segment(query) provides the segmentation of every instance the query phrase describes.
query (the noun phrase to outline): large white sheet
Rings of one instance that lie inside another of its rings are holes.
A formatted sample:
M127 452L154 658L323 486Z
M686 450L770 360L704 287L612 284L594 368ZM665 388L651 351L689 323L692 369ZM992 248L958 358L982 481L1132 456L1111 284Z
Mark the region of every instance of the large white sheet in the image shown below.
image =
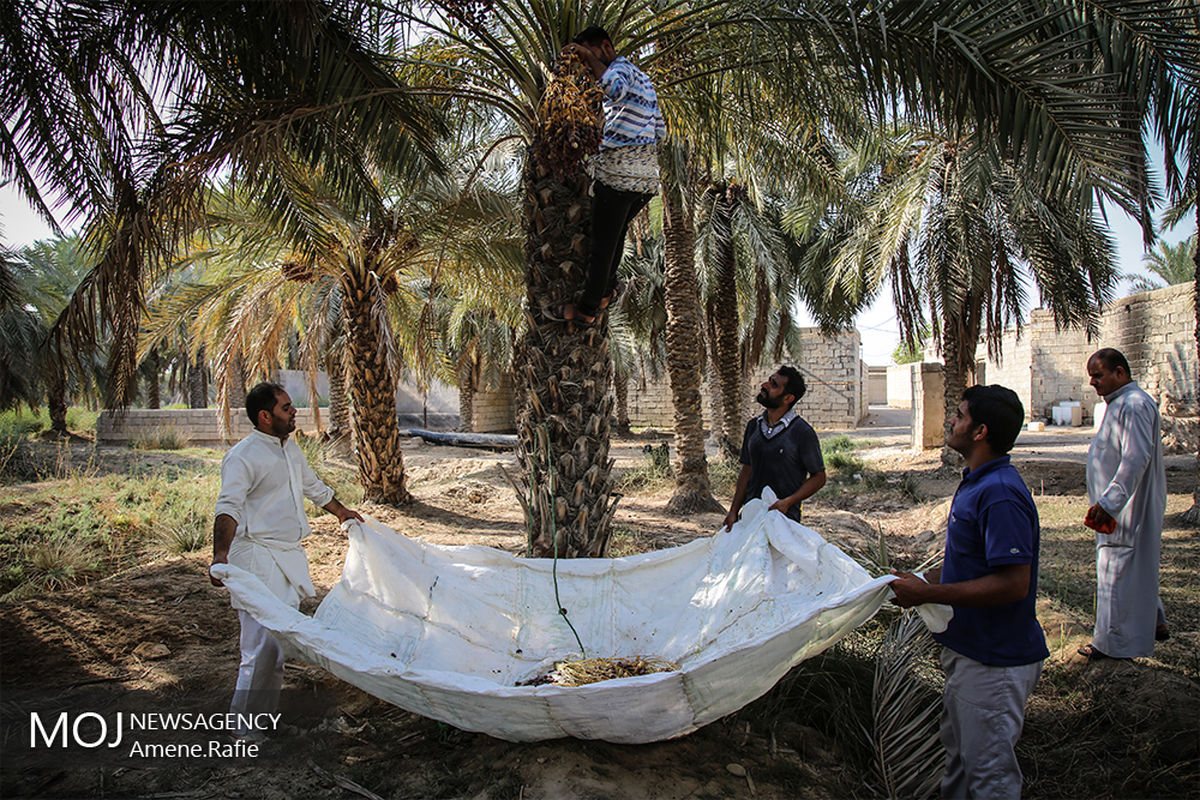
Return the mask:
M523 559L485 546L444 547L411 540L373 520L346 524L351 543L342 577L310 618L280 602L254 575L225 564L212 568L240 604L302 657L381 699L416 713L513 742L568 737L637 744L681 736L739 709L768 691L792 666L821 652L877 612L888 595L891 576L875 578L814 531L766 509L772 499L747 502L740 522L730 531L667 550L621 558L558 560L560 597L590 656L658 656L678 663L681 670L574 687L514 685L547 671L554 661L580 654L575 638L556 611L551 559Z

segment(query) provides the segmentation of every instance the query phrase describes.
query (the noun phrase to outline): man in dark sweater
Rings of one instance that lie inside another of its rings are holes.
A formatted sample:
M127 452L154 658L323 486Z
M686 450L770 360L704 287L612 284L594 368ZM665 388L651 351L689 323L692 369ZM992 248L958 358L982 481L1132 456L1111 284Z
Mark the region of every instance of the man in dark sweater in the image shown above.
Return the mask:
M796 369L790 366L782 366L763 383L755 400L766 408L763 414L749 420L744 435L740 458L742 467L724 526L728 530L738 519L742 507L747 500L760 497L764 488L769 485L778 499L771 505L770 510L779 510L795 521L801 521L801 504L826 484L826 474L818 439L812 427L794 411L794 405L806 392L805 380Z

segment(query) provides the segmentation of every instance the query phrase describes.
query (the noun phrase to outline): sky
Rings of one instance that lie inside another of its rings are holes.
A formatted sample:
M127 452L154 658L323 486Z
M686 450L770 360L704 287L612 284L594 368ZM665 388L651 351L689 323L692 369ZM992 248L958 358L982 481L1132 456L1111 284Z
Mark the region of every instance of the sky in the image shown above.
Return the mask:
M869 366L884 366L890 364L892 355L900 339L892 303L890 286L885 286L876 302L855 319L862 343L861 356ZM25 200L9 186L0 186L0 239L10 246L20 247L50 236L50 228L33 210ZM1141 228L1135 220L1118 209L1109 213L1109 226L1118 248L1119 270L1124 273L1145 273L1141 266L1143 252ZM1174 244L1195 233L1195 223L1182 223L1173 230L1164 232L1161 240ZM811 319L803 310L800 315L801 325L812 325ZM1118 297L1127 293L1127 282L1122 281ZM1161 154L1158 154L1158 168L1161 173ZM1030 294L1036 299L1036 290L1031 288Z

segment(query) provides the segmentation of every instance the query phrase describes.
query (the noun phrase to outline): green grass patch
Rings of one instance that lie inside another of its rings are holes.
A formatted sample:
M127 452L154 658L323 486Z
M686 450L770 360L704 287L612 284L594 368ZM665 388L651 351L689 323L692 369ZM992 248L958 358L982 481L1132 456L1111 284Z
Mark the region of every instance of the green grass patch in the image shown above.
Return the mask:
M725 503L733 495L742 466L736 459L716 458L708 462L710 483L714 496Z
M20 409L0 412L0 441L13 434L28 436L51 427L48 409L43 406L34 411ZM100 412L79 406L69 406L66 415L66 423L68 430L78 433L94 434L97 420Z
M153 558L208 550L213 509L220 485L220 451L193 448L152 455L139 451L123 451L122 457L96 461L92 449L49 442L29 442L40 462L59 462L53 474L43 476L14 499L0 506L0 597L11 600L97 579ZM315 469L348 506L361 501L362 493L356 482L356 471L344 465L323 461ZM306 508L311 517L326 513L307 502Z
M821 441L821 445L822 453L827 456L831 454L847 452L860 448L864 443L853 440L846 434L840 434Z
M347 464L335 461L329 458L324 445L318 437L306 435L298 431L295 440L315 474L334 491L336 498L346 505L352 507L361 502L364 493L358 481L358 474L356 469ZM308 502L305 513L311 518L320 516L327 512Z

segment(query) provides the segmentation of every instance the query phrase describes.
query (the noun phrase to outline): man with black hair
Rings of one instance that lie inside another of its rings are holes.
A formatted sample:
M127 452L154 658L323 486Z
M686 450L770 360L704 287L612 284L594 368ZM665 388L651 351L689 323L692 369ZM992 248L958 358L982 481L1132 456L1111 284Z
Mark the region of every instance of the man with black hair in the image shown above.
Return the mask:
M1158 592L1162 529L1166 502L1166 484L1162 448L1161 423L1157 402L1132 380L1127 358L1118 350L1103 347L1090 357L1086 366L1091 385L1106 403L1103 418L1088 450L1087 487L1090 505L1084 524L1096 530L1096 619L1092 643L1080 648L1079 653L1090 659L1143 657L1152 655L1156 640L1169 637L1165 614Z
M740 456L742 466L724 526L727 530L738 520L742 506L747 500L760 497L764 488L770 486L778 499L771 505L770 510L778 510L797 522L801 521L802 503L826 484L826 473L818 438L810 425L794 411L794 405L806 392L805 380L796 369L790 366L782 366L761 385L756 401L765 408L763 414L750 420L745 429Z
M229 563L256 575L276 596L294 607L315 593L301 539L311 533L303 505L304 497L338 517L339 522L363 518L357 512L347 508L334 497L334 492L313 473L297 443L288 437L295 429L296 411L288 394L280 384L264 382L253 387L246 395L246 409L255 429L226 453L221 466L221 490L216 503L212 564ZM283 651L274 637L234 601L241 625L240 639L241 661L230 712L243 715L275 713L283 681ZM236 736L250 740L263 739L264 731L238 730ZM212 576L213 586L223 585Z
M1023 725L1025 706L1049 654L1035 610L1040 531L1035 501L1008 456L1024 420L1024 408L1014 391L999 385L969 387L951 420L947 444L964 456L967 465L950 510L943 565L921 576L893 571L895 602L904 608L929 603L951 605L954 614L944 632L933 635L943 646L941 660L946 676L941 736L947 755L941 790L942 798L1020 798L1022 775L1014 750Z
M604 129L599 152L591 156L589 166L593 179L591 254L583 288L577 304L568 303L544 312L552 319L590 325L616 295L617 273L630 223L658 191L658 144L665 136L665 127L654 86L648 76L623 57L617 55L607 31L599 26L591 26L578 34L564 52L578 55L594 74L604 95Z

